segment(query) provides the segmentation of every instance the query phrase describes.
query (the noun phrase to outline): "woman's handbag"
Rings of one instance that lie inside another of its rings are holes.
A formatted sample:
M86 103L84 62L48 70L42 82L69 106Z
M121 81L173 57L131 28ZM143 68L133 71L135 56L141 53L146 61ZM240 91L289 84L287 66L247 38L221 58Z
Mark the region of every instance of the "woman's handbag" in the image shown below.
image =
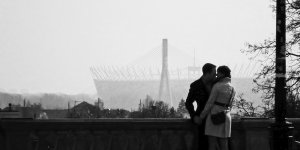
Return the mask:
M220 112L219 112L215 114L211 114L211 120L213 124L218 125L224 123L225 123L226 117L226 115L227 111L225 110ZM227 107L230 105L228 104L224 104L217 102L214 103L221 106ZM233 90L232 88L232 90L231 95L229 100L229 104L232 98Z
M214 123L212 124L218 125L224 123L226 119L226 114L225 113L227 112L223 111L215 114L211 114L211 121Z

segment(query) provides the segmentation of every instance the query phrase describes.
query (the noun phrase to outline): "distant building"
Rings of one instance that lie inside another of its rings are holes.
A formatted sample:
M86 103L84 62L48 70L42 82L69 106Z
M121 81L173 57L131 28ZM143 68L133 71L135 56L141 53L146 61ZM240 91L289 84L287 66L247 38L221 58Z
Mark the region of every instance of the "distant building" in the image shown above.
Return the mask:
M50 109L50 110L39 108L28 107L24 107L20 105L16 105L10 104L9 106L4 108L5 109L0 110L0 118L23 118L42 119L54 119L63 118L67 118L68 110L66 109Z
M75 106L70 110L69 115L68 117L75 118L96 118L97 113L97 109L98 109L100 108L96 107L95 106L84 101L79 104Z
M104 108L104 103L99 97L96 102L93 104L101 110L105 109Z
M0 111L0 118L22 118L22 116L21 112L13 111L14 112Z
M67 118L68 114L68 110L66 109L47 109L42 111L45 112L47 115L49 119L60 119Z
M0 118L22 118L22 113L19 111L15 110L12 104L10 102L8 107L6 107L0 111Z

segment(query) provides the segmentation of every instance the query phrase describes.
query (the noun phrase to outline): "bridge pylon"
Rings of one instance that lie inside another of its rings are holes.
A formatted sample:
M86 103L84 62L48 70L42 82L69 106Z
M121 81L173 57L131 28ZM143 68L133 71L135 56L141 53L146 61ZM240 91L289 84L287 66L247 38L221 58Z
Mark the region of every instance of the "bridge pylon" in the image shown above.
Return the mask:
M173 103L171 91L170 87L168 65L168 41L167 39L163 39L162 48L162 67L160 83L159 92L159 100L161 100L168 103L173 107Z

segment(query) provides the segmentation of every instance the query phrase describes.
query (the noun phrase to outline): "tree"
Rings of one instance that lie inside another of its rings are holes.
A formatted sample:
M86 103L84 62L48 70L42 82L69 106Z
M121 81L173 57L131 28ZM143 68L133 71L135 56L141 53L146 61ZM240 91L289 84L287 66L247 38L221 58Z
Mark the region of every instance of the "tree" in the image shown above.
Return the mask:
M287 116L291 118L296 118L298 117L299 119L300 115L300 101L299 97L296 97L296 96L292 94L288 94L287 101Z
M263 115L259 112L259 106L254 106L254 103L246 100L246 99L243 98L243 94L239 94L236 99L237 100L233 101L233 109L234 109L238 112L236 112L239 117L259 117Z
M177 112L180 117L184 117L184 114L188 114L188 112L185 105L185 100L183 99L181 99L178 106L177 111Z
M262 67L260 72L256 74L256 75L253 81L257 86L252 90L255 92L263 91L262 103L263 101L265 111L267 112L266 115L273 116L272 112L274 108L275 84L275 61L276 43L275 38L269 38L260 43L247 43L247 48L241 51L251 55L250 59L260 62ZM287 85L288 97L294 97L293 102L299 101L300 85L300 76L299 78L300 70L300 54L299 50L300 42L300 0L296 0L292 1L287 0L286 10L287 38L286 46L287 68ZM273 3L273 10L275 10L275 6Z
M162 101L156 101L155 104L155 113L158 118L165 118L169 117L170 110L169 109L169 105L165 103Z
M170 117L171 118L175 118L176 116L176 112L173 106L170 110L169 118Z
M109 116L106 117L108 118L127 118L129 115L129 111L122 109L110 109L109 112Z
M176 118L180 117L178 116L176 110L172 107L173 108L169 108L169 105L166 103L162 101L156 101L148 95L147 95L145 99L144 98L143 103L142 105L142 100L140 100L139 108L138 111L134 111L129 114L129 117L132 118Z

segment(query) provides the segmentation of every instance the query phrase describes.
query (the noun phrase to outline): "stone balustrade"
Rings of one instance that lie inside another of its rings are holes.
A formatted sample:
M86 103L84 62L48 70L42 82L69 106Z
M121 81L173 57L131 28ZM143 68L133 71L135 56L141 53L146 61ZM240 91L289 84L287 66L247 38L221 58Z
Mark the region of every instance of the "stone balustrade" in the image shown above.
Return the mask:
M197 127L188 120L184 119L58 119L54 120L10 119L0 119L0 149L3 150L155 150L194 150L198 149L197 140L198 142L197 131ZM269 126L273 120L269 119L241 119L239 120L233 120L231 146L232 150L269 150L271 139ZM300 119L289 119L295 127L293 133L297 139L300 134ZM293 147L297 148L297 144Z

